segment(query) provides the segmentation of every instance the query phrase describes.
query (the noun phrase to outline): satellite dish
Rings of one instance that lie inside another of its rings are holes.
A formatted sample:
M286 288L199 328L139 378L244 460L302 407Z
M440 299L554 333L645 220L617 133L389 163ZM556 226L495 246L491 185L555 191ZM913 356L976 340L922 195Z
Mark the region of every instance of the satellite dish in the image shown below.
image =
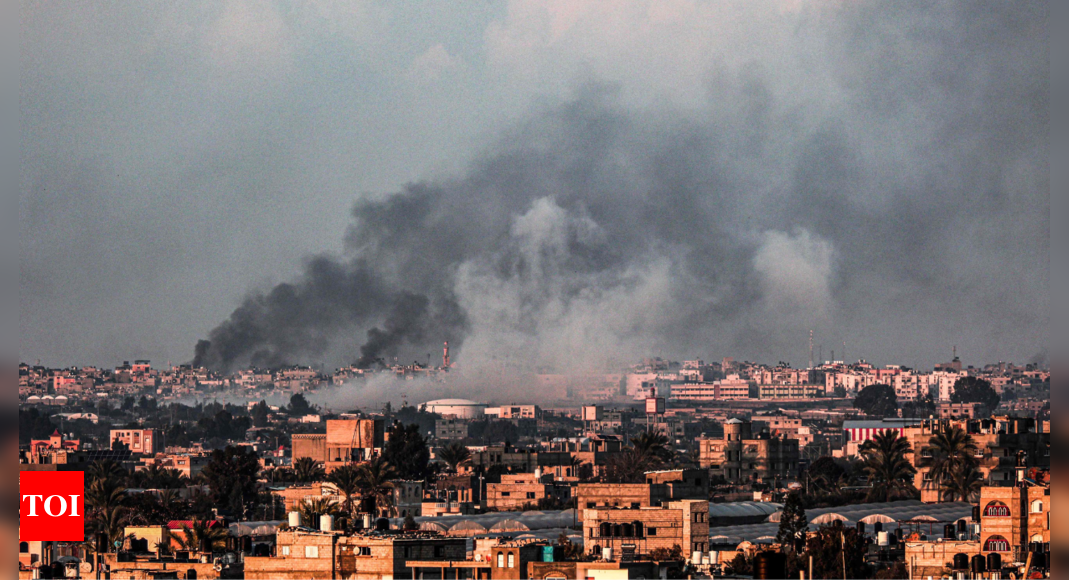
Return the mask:
M113 546L117 549L121 547L122 543L121 541L117 540L113 542Z
M91 563L87 562L82 562L79 566L79 571L83 574L87 574L91 572L93 567Z

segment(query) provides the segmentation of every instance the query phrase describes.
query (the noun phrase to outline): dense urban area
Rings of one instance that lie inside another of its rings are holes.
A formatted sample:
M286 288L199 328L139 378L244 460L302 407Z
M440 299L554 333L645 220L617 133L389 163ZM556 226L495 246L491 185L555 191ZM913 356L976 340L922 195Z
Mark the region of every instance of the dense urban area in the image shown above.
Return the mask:
M515 380L528 382L528 400L419 399L421 385L448 385L460 376L446 346L439 365L351 367L329 372L303 367L248 369L227 375L185 365L159 369L141 360L111 369L19 366L20 471L85 471L85 543L21 542L19 578L679 578L814 578L1049 577L1050 371L1041 364L964 366L958 356L929 370L830 361L800 369L747 362L649 359L614 373L581 375L535 374ZM325 392L359 392L368 381L392 379L405 394L403 404L367 402L366 408L338 409L317 402Z

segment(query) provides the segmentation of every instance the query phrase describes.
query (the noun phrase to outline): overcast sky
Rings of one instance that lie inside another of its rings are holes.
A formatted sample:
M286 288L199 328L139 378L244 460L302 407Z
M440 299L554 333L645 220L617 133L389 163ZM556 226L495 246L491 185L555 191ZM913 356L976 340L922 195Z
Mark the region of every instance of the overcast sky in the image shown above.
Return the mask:
M579 348L671 356L807 362L807 330L814 329L826 356L847 341L847 357L927 367L948 358L954 344L967 364L1039 358L1047 349L1049 220L1047 3L711 2L661 0L645 2L201 2L23 2L21 6L20 360L62 367L148 358L158 365L190 361L197 340L208 337L241 304L281 283L307 281L309 256L326 254L342 264L391 259L394 248L369 250L352 212L355 202L388 203L414 182L438 187L435 236L453 240L467 230L498 237L506 250L465 241L431 281L461 311L468 358L496 356L493 345L538 349L538 365ZM634 243L642 258L590 258L596 266L539 267L543 279L565 280L566 291L501 272L505 253L544 256L558 235L590 257ZM295 362L341 363L387 313L334 328L317 351L293 350ZM463 220L487 204L500 214L498 230ZM611 191L620 207L656 197L658 213L617 214ZM396 292L434 293L379 272ZM407 346L420 351L440 340L433 330ZM525 160L515 176L502 174L509 154ZM576 302L576 283L605 291ZM598 155L582 166L559 151ZM518 323L508 310L537 311ZM416 233L396 244L429 243ZM577 186L573 171L594 177ZM392 276L412 265L391 265Z

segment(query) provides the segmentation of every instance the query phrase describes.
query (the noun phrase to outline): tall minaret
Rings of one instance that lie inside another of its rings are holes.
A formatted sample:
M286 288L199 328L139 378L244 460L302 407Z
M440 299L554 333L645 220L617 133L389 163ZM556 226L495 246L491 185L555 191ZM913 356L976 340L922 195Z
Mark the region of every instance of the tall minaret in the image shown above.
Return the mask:
M814 369L814 359L813 357L814 353L813 334L813 330L809 330L809 369Z
M447 340L444 344L443 353L443 368L447 370L450 366L450 361L449 346Z

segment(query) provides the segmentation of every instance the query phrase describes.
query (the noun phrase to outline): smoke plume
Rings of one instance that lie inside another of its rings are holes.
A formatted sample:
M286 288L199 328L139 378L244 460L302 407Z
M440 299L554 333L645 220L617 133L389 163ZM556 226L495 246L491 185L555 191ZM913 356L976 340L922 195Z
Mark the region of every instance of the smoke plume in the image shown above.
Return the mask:
M606 369L631 357L658 354L804 360L809 328L830 346L848 339L846 357L878 353L888 360L916 350L916 343L948 348L965 326L988 329L986 341L1040 327L1046 315L1045 266L1048 246L1046 25L1042 12L993 3L983 10L957 5L940 13L941 25L893 28L869 27L876 12L860 6L833 54L835 106L799 100L758 71L714 73L705 106L696 110L638 111L621 106L612 86L585 83L572 100L540 111L502 136L464 175L407 185L392 194L356 201L343 255L312 258L299 279L250 296L196 348L195 363L226 371L245 364L262 365L357 358L356 336L364 336L357 363L366 366L390 356L419 356L449 341L461 366L567 371ZM1044 330L1028 339L1042 344ZM864 29L866 45L855 43Z

